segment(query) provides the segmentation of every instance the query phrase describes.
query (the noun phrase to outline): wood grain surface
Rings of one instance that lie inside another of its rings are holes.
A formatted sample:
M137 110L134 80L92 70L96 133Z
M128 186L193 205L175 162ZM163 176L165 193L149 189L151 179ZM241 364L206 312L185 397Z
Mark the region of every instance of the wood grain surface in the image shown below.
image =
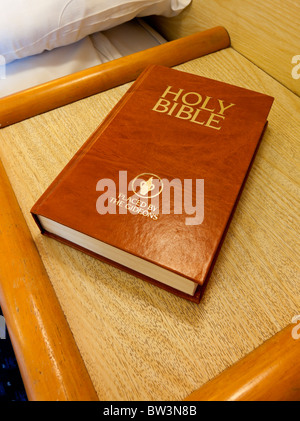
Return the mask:
M270 1L250 0L193 0L191 4L179 15L173 18L156 17L151 19L151 25L156 27L167 39L174 39L188 35L196 31L201 31L216 25L223 25L229 31L232 47L295 93L300 94L300 81L292 76L292 71L300 75L299 64L299 58L292 64L292 58L299 55L300 35L299 31L300 13L300 2L296 0L274 0Z
M189 62L176 68L263 92L275 96L268 126L201 304L197 305L181 299L59 243L41 236L29 212L32 205L128 88L127 84L5 128L0 131L0 156L13 187L25 218L99 397L104 400L180 400L239 360L290 323L293 316L299 313L299 167L297 159L299 155L300 99L237 52L230 48Z

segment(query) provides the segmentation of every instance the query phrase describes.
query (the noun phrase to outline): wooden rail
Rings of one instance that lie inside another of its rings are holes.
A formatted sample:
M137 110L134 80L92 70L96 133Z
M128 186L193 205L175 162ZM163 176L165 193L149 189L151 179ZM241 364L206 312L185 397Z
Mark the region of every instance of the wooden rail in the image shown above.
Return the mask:
M28 398L32 400L99 400L64 315L34 243L4 169L0 160L0 256L1 260L0 269L0 303L6 322ZM38 356L38 360L32 356Z
M174 66L227 47L231 44L227 31L222 27L217 27L185 37L124 57L57 79L0 99L0 127L4 127L53 109L117 86L134 80L148 64L159 64L167 66Z
M245 357L194 392L185 399L188 401L300 401L300 339L294 338L292 334L293 329L297 329L296 325L291 324L268 340Z

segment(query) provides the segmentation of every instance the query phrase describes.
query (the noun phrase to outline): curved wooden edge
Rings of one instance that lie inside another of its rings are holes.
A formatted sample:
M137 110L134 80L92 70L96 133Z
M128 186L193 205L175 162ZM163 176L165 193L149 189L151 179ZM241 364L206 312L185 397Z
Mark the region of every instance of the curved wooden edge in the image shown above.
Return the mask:
M81 400L99 400L82 359L60 305L48 277L15 196L2 164L0 160L0 303L6 322L24 384L29 400Z
M189 395L185 400L189 401L300 401L300 341L299 334L293 335L294 328L300 330L297 326L291 324L275 335L235 364L207 383Z
M185 37L124 57L55 80L0 99L0 127L4 127L67 104L128 82L133 81L149 64L159 64L167 66L174 66L230 46L230 39L226 30L222 27L217 27Z

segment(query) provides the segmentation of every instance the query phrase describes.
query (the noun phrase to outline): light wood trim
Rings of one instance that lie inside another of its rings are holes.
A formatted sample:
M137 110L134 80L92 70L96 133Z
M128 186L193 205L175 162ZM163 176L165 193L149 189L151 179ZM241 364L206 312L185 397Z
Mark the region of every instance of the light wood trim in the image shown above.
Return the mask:
M134 80L148 64L161 64L167 66L173 66L225 48L231 44L227 31L221 27L217 27L201 32L130 55L73 74L0 99L0 127L4 127L36 115L56 108Z
M292 335L292 330L296 326L291 324L275 335L238 362L194 392L185 399L188 401L300 401L300 339L294 339Z
M1 259L0 270L0 302L29 400L98 400L98 398L59 303L40 258L3 166L0 160L0 255Z

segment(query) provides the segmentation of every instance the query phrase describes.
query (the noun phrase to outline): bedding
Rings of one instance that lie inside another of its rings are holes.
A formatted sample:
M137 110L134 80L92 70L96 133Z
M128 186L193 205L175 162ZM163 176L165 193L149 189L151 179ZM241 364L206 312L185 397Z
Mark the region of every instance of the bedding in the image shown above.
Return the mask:
M159 45L167 41L139 17L108 30L92 34L75 43L38 54L11 62L3 68L3 78L0 77L0 98L49 81L104 63L111 60Z
M111 28L138 17L157 14L169 17L179 14L192 0L71 0L7 0L3 11L0 15L0 54L4 59L6 63L22 58L41 53L46 50L50 51L55 48L71 44L79 41L91 34Z

